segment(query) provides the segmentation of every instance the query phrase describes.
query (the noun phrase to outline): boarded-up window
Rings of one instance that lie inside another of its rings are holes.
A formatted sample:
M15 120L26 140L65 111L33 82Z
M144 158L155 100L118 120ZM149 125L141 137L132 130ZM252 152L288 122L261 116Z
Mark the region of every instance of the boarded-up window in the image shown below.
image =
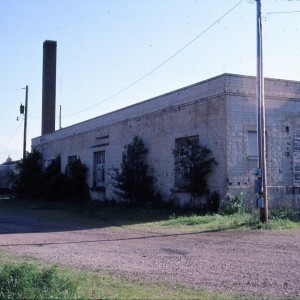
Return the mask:
M257 132L255 131L248 131L248 150L247 155L248 153L248 158L257 158L258 156Z
M94 152L94 157L93 176L93 186L97 188L103 188L105 185L105 151Z
M68 164L70 164L74 163L77 159L77 155L72 155L74 156L68 156Z
M71 176L71 172L70 165L76 161L77 159L77 155L72 155L74 156L68 156L68 163L66 167L66 175L70 177Z
M295 134L293 138L293 186L296 187L300 187L300 135L296 134Z

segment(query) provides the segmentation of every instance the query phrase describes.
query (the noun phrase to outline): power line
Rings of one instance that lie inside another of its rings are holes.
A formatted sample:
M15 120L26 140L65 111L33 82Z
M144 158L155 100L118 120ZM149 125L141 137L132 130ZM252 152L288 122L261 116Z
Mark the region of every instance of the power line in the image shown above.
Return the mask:
M273 12L266 12L265 14L271 15L272 14L287 14L296 13L300 13L300 11L275 11Z
M67 117L75 115L91 109L110 100L118 95L122 93L141 81L152 73L160 68L185 49L189 46L204 34L210 29L217 24L230 13L245 0L241 0L235 5L219 18L215 21L199 34L189 42L181 48L168 58L162 62L157 66L141 77L132 83L125 87L120 90L111 96L85 109L69 114L63 116L64 118Z
M2 149L7 146L7 144L11 141L18 131L22 124L24 120L22 118L22 120L12 135L5 144L3 144L0 148L1 149Z

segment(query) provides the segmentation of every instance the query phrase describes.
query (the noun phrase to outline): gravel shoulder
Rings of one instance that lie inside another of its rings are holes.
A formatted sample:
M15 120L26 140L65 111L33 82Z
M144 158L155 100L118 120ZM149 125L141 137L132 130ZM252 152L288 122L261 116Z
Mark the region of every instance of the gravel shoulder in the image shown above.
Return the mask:
M33 218L28 214L0 212L0 249L14 255L31 256L48 262L62 265L123 275L135 279L162 281L174 284L180 284L212 291L222 291L236 294L249 295L258 295L268 298L300 298L300 231L235 231L179 233L172 234L156 233L120 227L106 226L90 229L67 226Z

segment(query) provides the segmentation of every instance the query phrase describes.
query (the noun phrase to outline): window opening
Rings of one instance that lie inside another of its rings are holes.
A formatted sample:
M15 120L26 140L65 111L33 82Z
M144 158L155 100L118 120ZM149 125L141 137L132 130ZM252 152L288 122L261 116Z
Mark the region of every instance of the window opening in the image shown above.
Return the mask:
M258 157L258 149L257 132L255 131L248 131L248 158L252 158L257 159Z
M101 188L105 187L105 151L94 152L93 176L93 186L97 188Z
M186 184L184 177L184 173L185 174L190 170L184 170L182 166L181 168L178 164L178 159L175 155L175 176L174 180L175 186L179 188L182 188L187 185ZM185 143L189 140L192 141L196 141L194 142L199 143L199 137L198 135L196 136L185 137L181 138L175 139L175 148L177 151L182 148Z
M68 162L66 168L66 175L70 177L71 175L70 165L76 161L77 159L77 155L72 155L74 156L68 156Z

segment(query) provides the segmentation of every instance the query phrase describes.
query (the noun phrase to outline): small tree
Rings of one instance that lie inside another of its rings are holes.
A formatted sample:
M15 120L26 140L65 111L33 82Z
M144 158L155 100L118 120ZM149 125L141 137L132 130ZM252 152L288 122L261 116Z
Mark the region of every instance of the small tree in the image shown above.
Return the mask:
M180 175L181 179L180 184L180 188L185 190L191 194L191 202L193 199L194 203L197 196L209 195L209 191L207 183L207 176L211 173L213 165L217 164L214 158L207 158L212 153L208 148L199 144L197 140L186 139L180 146L179 149L174 150L173 153L175 157L175 171Z
M50 163L48 167L43 170L42 165L42 154L35 150L30 153L26 153L25 158L18 162L16 167L17 171L16 173L11 173L10 177L13 185L13 189L17 197L44 198L42 199L55 200L84 201L89 199L89 189L86 182L87 168L79 159L67 166L70 172L68 176L61 173L61 159L58 157Z
M36 198L41 195L41 187L43 171L41 161L42 157L40 152L36 151L30 152L32 153L26 152L25 157L16 164L16 168L17 172L10 174L10 179L12 183L13 190L17 197L29 197Z
M221 202L219 210L219 213L223 215L228 215L237 213L243 211L243 203L244 193L242 192L241 191L239 195L232 195L229 193L227 193L226 198Z
M66 175L61 173L61 157L59 156L55 159L45 168L42 180L42 197L48 200L57 201L64 199L69 196L69 188L68 179Z
M89 189L88 185L86 181L87 173L88 169L86 165L82 163L80 159L78 159L73 162L67 165L67 169L69 169L69 172L68 179L70 191L69 195L71 200L76 201L85 201L89 199Z
M149 166L145 162L145 156L147 151L141 138L137 136L133 138L133 142L125 146L122 156L121 169L114 169L113 180L113 185L115 189L115 193L120 197L125 200L137 205L144 205L150 203L153 199L154 192L153 185L153 177L148 174Z

